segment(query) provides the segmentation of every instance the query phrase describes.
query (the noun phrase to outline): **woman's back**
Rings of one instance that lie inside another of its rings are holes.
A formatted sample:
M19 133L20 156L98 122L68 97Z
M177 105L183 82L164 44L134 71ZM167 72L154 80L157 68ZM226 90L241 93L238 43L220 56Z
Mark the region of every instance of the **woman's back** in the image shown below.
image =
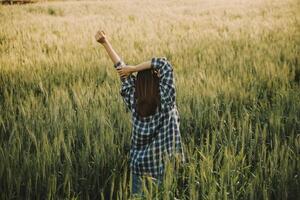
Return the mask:
M147 117L140 117L137 112L135 93L135 76L131 75L124 81L120 92L123 97L126 104L132 113L132 124L133 124L131 140L130 161L130 165L133 173L140 175L146 175L154 176L161 175L164 169L164 165L163 160L165 155L172 156L175 152L182 155L183 161L185 160L181 142L180 129L179 131L180 119L176 104L175 81L173 77L173 71L172 66L165 57L159 58L155 57L151 59L151 67L159 71L159 89L161 102L155 113Z

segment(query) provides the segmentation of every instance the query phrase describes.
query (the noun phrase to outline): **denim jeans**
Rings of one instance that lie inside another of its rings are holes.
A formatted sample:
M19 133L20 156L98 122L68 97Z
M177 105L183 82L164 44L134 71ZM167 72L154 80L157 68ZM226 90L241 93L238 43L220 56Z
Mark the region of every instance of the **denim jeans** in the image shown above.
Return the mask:
M143 198L144 194L143 189L142 180L144 180L147 190L151 189L149 188L151 183L153 184L154 182L154 187L151 188L154 188L155 186L159 188L162 186L163 180L163 175L162 175L155 177L146 176L148 177L141 176L133 173L131 173L132 175L132 195L137 196L142 196Z

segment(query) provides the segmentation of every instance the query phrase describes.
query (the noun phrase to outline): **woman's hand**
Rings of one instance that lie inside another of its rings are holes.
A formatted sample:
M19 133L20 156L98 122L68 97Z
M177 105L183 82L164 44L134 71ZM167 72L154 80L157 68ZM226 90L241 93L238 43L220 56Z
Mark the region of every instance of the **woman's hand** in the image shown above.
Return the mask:
M107 38L104 31L98 31L95 36L96 41L102 44L105 44L107 42Z
M136 72L135 66L129 65L127 65L119 68L117 68L117 71L120 76L120 77L124 78L128 78L126 77L135 72Z

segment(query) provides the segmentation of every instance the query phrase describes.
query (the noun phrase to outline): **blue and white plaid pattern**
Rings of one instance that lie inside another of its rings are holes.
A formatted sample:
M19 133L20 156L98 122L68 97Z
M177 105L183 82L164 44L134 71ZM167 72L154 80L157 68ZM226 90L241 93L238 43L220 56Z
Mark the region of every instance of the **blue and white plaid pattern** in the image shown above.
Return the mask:
M161 102L160 108L157 108L156 113L153 115L139 119L136 110L136 100L134 96L135 88L135 83L136 77L132 74L121 80L122 80L122 85L120 92L127 107L132 112L132 124L133 124L131 140L130 159L130 166L134 174L143 175L157 176L162 174L164 169L164 161L165 155L172 157L175 153L179 153L184 163L185 158L181 142L180 129L179 131L180 119L175 100L176 95L175 86L175 81L173 77L173 68L169 61L164 57L153 57L151 60L151 67L158 71L159 71L159 87Z

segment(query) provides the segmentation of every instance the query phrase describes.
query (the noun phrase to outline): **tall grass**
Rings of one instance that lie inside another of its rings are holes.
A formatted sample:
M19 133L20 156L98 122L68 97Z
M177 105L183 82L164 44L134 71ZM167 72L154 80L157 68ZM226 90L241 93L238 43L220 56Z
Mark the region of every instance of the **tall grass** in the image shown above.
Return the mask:
M137 1L76 1L40 3L27 5L0 6L0 181L0 199L128 199L131 192L128 162L128 149L130 144L131 126L130 115L119 94L120 80L104 50L94 40L95 32L99 29L105 30L113 45L127 63L137 64L156 56L166 56L174 66L177 94L176 99L180 117L180 128L187 160L184 165L170 164L167 168L164 187L156 197L162 199L275 199L299 199L300 106L299 27L299 5L296 0L276 1L261 0L249 1L195 1ZM154 198L154 190L147 193L149 199Z

